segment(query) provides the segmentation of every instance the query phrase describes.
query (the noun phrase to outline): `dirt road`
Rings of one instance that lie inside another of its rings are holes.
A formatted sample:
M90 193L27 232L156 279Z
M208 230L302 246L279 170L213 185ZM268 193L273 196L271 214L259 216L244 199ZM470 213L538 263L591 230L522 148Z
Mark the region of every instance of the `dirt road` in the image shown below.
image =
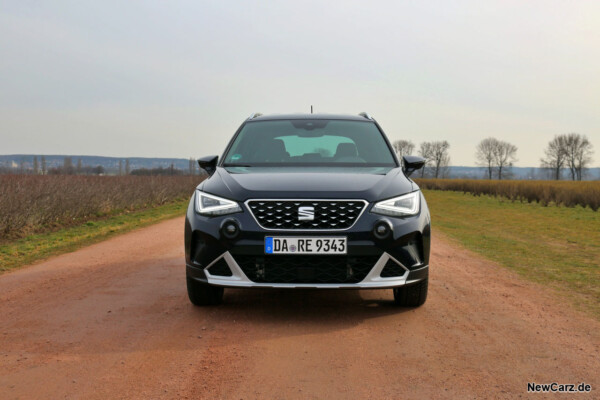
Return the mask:
M195 308L187 301L183 255L183 220L175 218L42 263L0 276L0 399L23 398L117 398L296 399L355 398L366 399L407 398L502 398L527 397L527 382L590 383L594 389L589 395L577 394L576 398L599 398L600 383L600 323L577 312L542 287L522 281L513 274L450 243L435 231L431 267L430 297L420 309L398 309L391 304L392 291L270 291L230 290L225 292L225 304L215 308Z

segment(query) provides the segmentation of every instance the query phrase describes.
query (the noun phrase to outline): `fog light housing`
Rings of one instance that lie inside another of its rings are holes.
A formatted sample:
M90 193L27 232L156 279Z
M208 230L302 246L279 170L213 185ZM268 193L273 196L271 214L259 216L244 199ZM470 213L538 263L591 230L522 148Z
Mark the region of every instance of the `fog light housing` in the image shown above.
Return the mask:
M232 219L228 219L223 222L221 226L221 234L228 239L232 239L236 238L239 234L240 232L240 228L239 224L236 220Z
M392 226L388 221L382 220L380 220L375 223L373 230L373 234L376 238L381 240L390 237L393 230Z

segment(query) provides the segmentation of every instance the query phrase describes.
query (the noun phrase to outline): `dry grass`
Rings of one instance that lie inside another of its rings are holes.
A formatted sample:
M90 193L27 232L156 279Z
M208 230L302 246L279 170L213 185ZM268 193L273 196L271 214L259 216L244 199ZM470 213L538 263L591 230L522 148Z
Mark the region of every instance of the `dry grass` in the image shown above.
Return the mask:
M573 207L578 206L589 207L596 212L600 206L600 181L586 181L582 182L564 181L533 181L511 180L502 181L490 180L450 179L415 179L419 186L424 189L455 191L472 194L476 196L483 195L490 195L496 197L503 197L515 201L532 203L536 202L546 206L552 204Z
M111 237L167 219L184 215L187 208L187 200L174 201L164 205L120 214L49 232L29 235L23 238L4 242L0 241L0 273L33 263L46 258L72 251L85 246L107 239Z
M70 175L58 176L0 175L0 240L15 239L34 233L39 233L70 226L122 212L138 210L157 206L176 200L188 198L202 178L197 176L76 176Z

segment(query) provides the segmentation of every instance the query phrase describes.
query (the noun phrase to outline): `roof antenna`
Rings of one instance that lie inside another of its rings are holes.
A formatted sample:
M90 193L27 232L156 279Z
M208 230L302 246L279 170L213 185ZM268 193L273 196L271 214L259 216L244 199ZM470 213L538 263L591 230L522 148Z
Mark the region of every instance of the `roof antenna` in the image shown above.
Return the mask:
M313 114L313 105L311 105L311 114Z

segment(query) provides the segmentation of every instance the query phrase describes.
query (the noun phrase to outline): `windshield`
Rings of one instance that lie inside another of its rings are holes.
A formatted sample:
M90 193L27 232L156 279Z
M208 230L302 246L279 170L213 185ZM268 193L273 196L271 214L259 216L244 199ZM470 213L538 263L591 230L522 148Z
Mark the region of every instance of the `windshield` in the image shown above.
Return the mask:
M314 119L297 120L256 121L246 123L231 146L224 158L223 167L289 167L308 166L349 167L396 167L396 163L382 134L374 123L367 121L327 120Z

